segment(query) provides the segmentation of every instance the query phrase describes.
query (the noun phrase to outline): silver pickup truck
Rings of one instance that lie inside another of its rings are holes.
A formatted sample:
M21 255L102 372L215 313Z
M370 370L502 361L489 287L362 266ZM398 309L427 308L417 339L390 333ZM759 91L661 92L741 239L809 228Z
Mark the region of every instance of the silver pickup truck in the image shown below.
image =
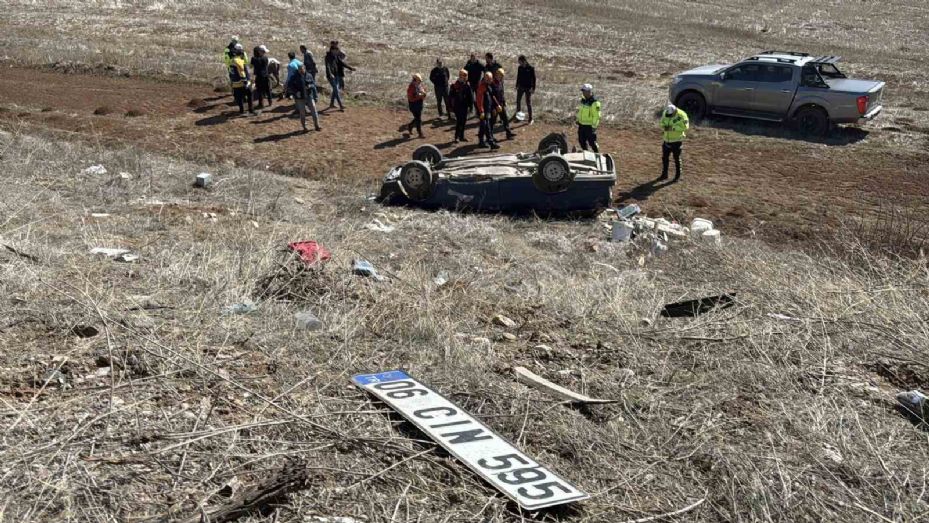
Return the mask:
M861 123L875 118L882 110L881 101L885 82L848 79L836 66L839 56L813 57L805 53L774 51L765 51L733 65L720 64L704 66L677 74L672 81L669 99L686 112L693 121L712 114L793 123L802 134L820 136L826 135L833 124Z

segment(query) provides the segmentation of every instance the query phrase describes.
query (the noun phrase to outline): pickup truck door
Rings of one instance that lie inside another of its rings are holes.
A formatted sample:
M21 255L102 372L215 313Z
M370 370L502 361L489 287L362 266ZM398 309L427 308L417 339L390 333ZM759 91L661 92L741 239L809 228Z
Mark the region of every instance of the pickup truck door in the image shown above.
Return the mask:
M762 70L761 80L755 90L754 110L774 118L783 118L789 110L794 97L799 80L795 75L799 73L799 67L775 64L766 64L761 66Z
M718 112L749 112L753 110L755 91L758 86L761 73L761 66L756 63L741 63L724 72L716 91L715 101L713 103Z

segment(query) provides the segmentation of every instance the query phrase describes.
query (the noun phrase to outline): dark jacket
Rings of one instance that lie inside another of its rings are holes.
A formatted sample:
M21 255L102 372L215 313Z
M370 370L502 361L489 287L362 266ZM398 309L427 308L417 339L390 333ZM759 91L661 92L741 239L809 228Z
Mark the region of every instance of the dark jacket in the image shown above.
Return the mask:
M493 95L498 105L502 107L506 106L505 98L504 85L503 81L495 81L493 84Z
M447 90L449 83L450 75L449 68L442 66L435 66L431 72L429 78L437 92L438 91L443 91Z
M341 51L331 49L326 53L325 61L326 75L327 79L337 78L341 78L345 76L345 69L354 71L354 68L345 63Z
M483 114L488 115L500 106L494 95L494 86L482 81L478 86L475 98L475 106L476 104L478 114Z
M467 113L474 103L474 94L469 83L456 81L451 85L449 93L448 104L452 111L460 114Z
M315 77L318 73L318 68L315 62L313 54L308 50L303 54L303 62L305 66L308 75L312 75L315 79Z
M517 90L535 90L536 86L536 77L534 67L528 64L524 65L520 65L517 70L516 85Z
M463 68L468 72L468 76L469 82L472 86L477 85L477 83L481 81L484 70L484 65L480 61L476 61L472 62L468 61Z
M253 69L256 78L268 78L269 74L268 68L269 64L269 60L267 56L254 56L251 60L251 65Z
M496 61L489 65L484 65L483 68L484 72L487 72L496 73L496 71L502 67L499 63Z
M295 99L308 99L309 95L307 90L308 86L305 76L300 74L292 74L287 82L287 91L293 95Z

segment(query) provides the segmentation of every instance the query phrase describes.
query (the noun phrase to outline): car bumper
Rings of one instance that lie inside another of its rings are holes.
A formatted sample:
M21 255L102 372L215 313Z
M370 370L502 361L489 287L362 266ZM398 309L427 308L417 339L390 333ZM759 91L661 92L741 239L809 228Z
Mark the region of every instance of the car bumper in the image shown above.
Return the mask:
M868 112L864 115L858 118L857 123L862 124L860 123L865 123L872 120L876 117L883 111L883 107L880 105L873 108Z

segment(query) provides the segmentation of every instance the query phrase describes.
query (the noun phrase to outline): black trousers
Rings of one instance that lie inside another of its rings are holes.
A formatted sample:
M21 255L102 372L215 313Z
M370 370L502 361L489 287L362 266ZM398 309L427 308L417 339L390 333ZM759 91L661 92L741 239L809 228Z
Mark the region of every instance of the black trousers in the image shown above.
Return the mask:
M454 139L463 141L465 138L464 134L465 130L468 111L468 108L462 109L456 109L455 114L455 132Z
M485 113L484 118L479 124L479 131L478 136L480 144L491 144L496 143L493 133L493 126L491 123L491 113Z
M578 130L578 141L582 150L586 151L589 147L593 152L598 153L599 149L597 142L596 130L590 125L579 125Z
M506 106L501 107L499 114L493 114L491 117L491 122L490 124L492 128L496 128L496 126L498 119L502 124L502 126L508 138L513 134L510 129L509 122L509 118L506 111Z
M681 156L683 141L669 143L667 142L663 142L662 147L662 178L666 178L668 175L670 157L673 153L675 164L675 179L680 178L682 170L681 160Z
M435 87L436 104L439 116L443 116L445 112L451 112L451 111L448 105L448 86L440 86L436 85Z
M256 89L256 97L257 97L259 106L263 106L264 99L267 99L269 105L272 105L271 83L269 77L256 77L255 83Z
M528 121L532 122L533 118L533 114L531 98L532 98L532 92L528 89L523 89L517 88L516 109L517 113L521 111L521 102L524 94L526 98L526 104L528 117Z
M412 131L415 127L420 136L422 136L422 113L424 104L423 101L409 102L409 109L413 116L413 119L408 126L409 132L412 133Z
M244 87L239 87L233 88L233 95L236 103L237 103L240 113L244 113L244 102L247 102L249 112L253 112L252 95L251 90Z

